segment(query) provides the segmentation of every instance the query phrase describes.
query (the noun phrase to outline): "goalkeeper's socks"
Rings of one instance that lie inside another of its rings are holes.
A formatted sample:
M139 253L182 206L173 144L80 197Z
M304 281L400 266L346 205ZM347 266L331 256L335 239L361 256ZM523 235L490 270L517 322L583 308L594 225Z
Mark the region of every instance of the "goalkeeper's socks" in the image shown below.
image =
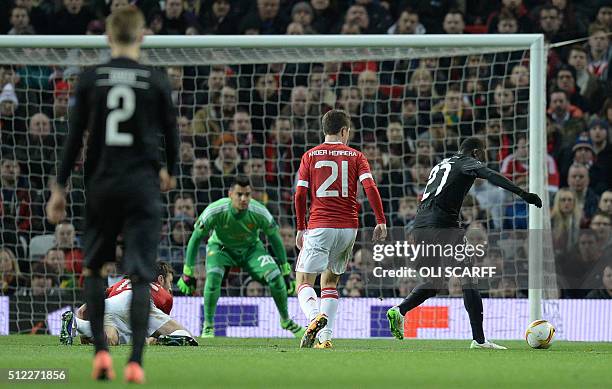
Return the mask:
M131 362L142 363L142 356L147 335L150 307L150 288L149 283L139 279L132 279L132 295L130 321L131 321L133 346L132 347L132 353L129 360Z
M472 288L462 290L465 308L468 313L473 336L473 339L480 344L484 344L485 340L483 328L483 305L479 290Z
M434 297L437 293L437 289L436 291L431 283L427 282L422 284L415 287L408 297L405 298L398 306L399 309L402 316L405 316L407 312L418 306L422 303L429 298Z
M316 293L310 284L301 284L298 288L298 299L302 310L309 321L312 321L319 313L319 307Z
M287 293L287 291L283 277L279 275L268 281L268 283L273 299L282 320L289 319Z
M207 272L206 277L204 291L204 315L205 323L210 323L212 328L214 320L217 304L221 293L221 287L223 276L224 275L217 272L211 271L212 272Z
M93 338L96 353L100 351L108 350L106 339L103 326L105 305L105 280L98 274L85 277L84 283L84 293L91 326L91 331Z
M74 322L76 325L75 327L78 333L87 337L93 337L93 335L90 322L86 320L80 319L75 316L74 318Z
M336 288L322 288L321 294L320 309L321 313L327 316L327 323L325 327L319 332L318 338L321 343L331 340L335 320L338 306L339 299L338 301L339 296L338 292Z

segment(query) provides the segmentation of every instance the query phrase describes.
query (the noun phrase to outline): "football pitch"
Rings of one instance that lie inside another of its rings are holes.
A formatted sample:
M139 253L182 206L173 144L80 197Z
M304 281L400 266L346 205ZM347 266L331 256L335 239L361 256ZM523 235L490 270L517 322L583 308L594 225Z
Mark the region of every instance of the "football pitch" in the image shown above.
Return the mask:
M199 347L174 347L150 346L145 352L145 366L148 386L170 388L196 387L203 388L388 388L392 387L459 388L491 388L524 387L551 388L592 387L609 388L612 382L612 343L557 342L548 350L532 350L522 341L499 341L510 348L506 351L484 350L468 350L469 341L406 340L400 341L389 339L355 340L335 340L335 350L298 349L296 340L289 339L254 339L216 338L201 341ZM130 347L121 346L111 349L118 378L112 383L95 383L89 378L92 352L91 346L59 346L57 337L43 336L14 335L0 337L0 368L68 368L68 382L60 386L73 388L122 386L122 370ZM12 385L5 382L0 387L37 388L56 384L37 383Z

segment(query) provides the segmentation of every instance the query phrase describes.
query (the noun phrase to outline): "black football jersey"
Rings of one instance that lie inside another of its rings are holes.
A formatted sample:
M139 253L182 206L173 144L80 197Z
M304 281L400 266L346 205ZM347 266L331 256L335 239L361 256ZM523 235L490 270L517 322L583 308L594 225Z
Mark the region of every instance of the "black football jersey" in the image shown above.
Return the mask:
M459 154L443 160L432 168L415 220L415 227L419 228L426 227L436 227L443 228L458 227L460 212L464 199L478 175L477 171L482 168L486 168L483 163L467 155Z
M100 176L113 176L117 177L133 175L142 169L160 169L160 145L165 144L166 161L169 173L173 172L176 162L179 146L175 108L172 102L170 85L165 73L127 58L113 58L109 62L89 68L80 75L70 110L70 126L57 179L60 186L65 184L81 147L84 133L88 130L88 135L85 160L85 178L86 182Z

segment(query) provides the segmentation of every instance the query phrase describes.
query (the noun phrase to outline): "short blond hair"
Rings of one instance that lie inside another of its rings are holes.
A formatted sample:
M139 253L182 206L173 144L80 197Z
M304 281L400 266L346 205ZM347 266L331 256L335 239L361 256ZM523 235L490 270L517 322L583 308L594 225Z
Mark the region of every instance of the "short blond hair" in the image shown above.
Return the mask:
M122 45L131 45L137 42L140 38L145 25L145 20L143 14L137 7L131 6L127 6L119 9L110 15L106 21L106 30L108 35L112 37L113 42Z

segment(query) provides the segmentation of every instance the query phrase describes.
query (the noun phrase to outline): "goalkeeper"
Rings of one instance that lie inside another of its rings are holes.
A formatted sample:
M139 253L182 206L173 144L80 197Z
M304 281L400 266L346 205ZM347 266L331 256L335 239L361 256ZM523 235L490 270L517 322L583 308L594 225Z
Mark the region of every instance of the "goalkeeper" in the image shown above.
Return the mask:
M225 269L229 267L239 267L247 271L253 279L268 285L280 315L282 328L292 332L296 338L301 338L304 332L302 327L289 318L287 296L295 292L295 281L290 278L291 267L287 262L287 257L278 226L265 206L251 198L251 189L248 177L239 176L230 186L229 197L211 203L201 214L195 224L194 231L189 241L182 276L177 285L184 294L191 295L195 288L195 280L193 270L201 240L213 232L208 240L206 258L206 278L204 292L204 323L201 337L214 337L214 317ZM261 231L268 237L277 260L269 255L259 237Z

